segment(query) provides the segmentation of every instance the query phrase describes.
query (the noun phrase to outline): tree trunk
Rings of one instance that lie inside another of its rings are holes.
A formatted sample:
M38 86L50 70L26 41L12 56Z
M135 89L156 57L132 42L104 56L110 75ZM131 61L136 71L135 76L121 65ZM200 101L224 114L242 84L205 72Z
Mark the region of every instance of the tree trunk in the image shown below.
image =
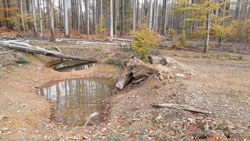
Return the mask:
M46 15L45 10L46 12L45 0L43 0L43 12L44 22L45 28L47 28L47 24Z
M63 3L64 7L64 23L65 33L65 37L68 38L69 36L69 29L68 20L68 16L67 3L66 4L67 0L63 0L64 5Z
M245 22L245 26L247 24L247 20L249 15L249 8L250 10L249 0L247 0L246 6L245 19L244 17Z
M52 0L50 0L50 16L51 20L50 18L51 28L51 41L54 42L55 40L55 36L54 23L54 9L53 11L54 7L54 4L53 6Z
M158 10L159 12L158 7L158 0L155 1L155 5L154 18L154 31L157 32L158 26Z
M235 11L235 19L239 19L240 15L240 5L241 1L239 0L237 0L237 3Z
M96 4L96 0L92 0L93 6L93 14L92 12L93 16L93 29L95 32L96 24L97 26L96 22L97 24L96 16L97 18L96 11L97 13Z
M182 30L183 34L182 32L184 40L186 39L186 31L185 33L186 27L186 14L185 10L186 6L186 2L184 6L183 17L183 29Z
M62 13L61 0L59 0L58 4L59 2L58 6L59 4L59 11L58 9L59 13L59 20L60 26L60 30L62 30Z
M222 18L226 17L225 16L226 8L226 0L224 0L223 9ZM219 39L219 45L221 45L222 41L222 36L220 36ZM225 25L225 20L223 18L222 25L223 29Z
M32 0L32 4L33 18L34 21L33 22L34 30L34 34L36 38L37 35L37 28L36 17L36 13L35 9L36 11L35 6L35 0Z
M209 43L210 35L209 31L210 33L210 10L207 14L207 18L206 31L206 37L205 44L204 53L207 53L208 51ZM209 0L209 4L208 7L210 7L210 4L211 0Z
M114 13L114 33L116 36L117 32L117 25L119 13L119 0L115 0L114 3L114 10L115 8Z
M74 20L75 16L73 15L75 15L74 11L75 13L74 0L71 0L70 5L71 3L71 28L75 29L74 28L74 24L75 26Z
M40 37L43 37L43 25L42 14L41 5L41 1L40 0L36 1L38 2L39 14L40 28Z
M113 41L113 0L110 0L110 40Z
M163 33L166 37L167 23L168 25L168 18L167 5L167 0L165 0L165 4L164 2L165 5L164 6L165 10L164 8L165 11L164 16L165 14L164 19L164 24Z
M29 0L26 0L26 2L27 14L30 15L30 4ZM28 21L28 29L31 30L31 23L32 22Z
M132 0L133 4L132 2L133 8L133 30L136 30L136 10L137 4L137 0Z
M103 1L101 0L100 5L100 17L102 17L98 19L101 20L102 20L102 21L100 21L98 22L103 24L103 23L103 15L102 11L103 13ZM101 31L102 31L103 27L101 27ZM102 33L101 34L101 36L103 36Z
M5 0L3 0L4 12L5 24L7 33L9 30L9 23L7 19L8 17L7 10L7 6L6 8L7 4Z
M150 0L150 8L149 21L149 28L151 31L152 27L153 13L153 0Z
M77 27L77 32L79 36L80 34L80 30L81 20L80 13L81 15L80 6L80 0L78 0L77 3L78 3L77 8L78 6L77 10L78 8L77 13L77 22L78 20Z
M25 36L25 25L24 21L23 8L23 0L20 0L20 4L21 14L22 25L24 33Z
M174 1L176 0L172 0L172 6L171 19L171 28L174 29Z
M0 46L4 46L10 49L19 50L17 51L22 51L30 53L42 54L43 55L56 57L60 58L76 60L90 62L98 62L94 59L90 58L81 58L83 57L72 56L68 55L53 51L44 49L44 48L39 47L35 46L31 46L30 44L20 42L6 41L2 41L4 42L0 42ZM52 9L51 11L53 11Z
M51 22L50 24L51 21L50 20L50 0L47 0L46 8L48 9L46 10L47 16L47 21L48 19L47 24L48 22L47 26L50 27Z
M89 0L86 0L86 11L87 25L87 40L89 40Z
M139 0L137 0L137 5L136 3L137 9L137 11L136 18L137 16L136 21L136 27L137 29L140 19L141 16L140 15L141 11L140 13L140 4Z
M124 1L126 0L120 0L122 1L122 5L121 18L121 29L120 36L123 36L124 28L124 16L125 8L124 3L125 5Z

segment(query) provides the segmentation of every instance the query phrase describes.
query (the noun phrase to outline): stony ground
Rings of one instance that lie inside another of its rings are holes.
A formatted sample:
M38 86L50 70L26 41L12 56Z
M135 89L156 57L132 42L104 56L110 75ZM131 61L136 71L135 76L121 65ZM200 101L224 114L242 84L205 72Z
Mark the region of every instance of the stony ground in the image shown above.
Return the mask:
M90 56L102 53L107 55L98 58L102 63L104 59L117 66L101 64L86 70L75 72L66 73L58 72L46 67L45 62L52 59L48 57L25 55L31 63L19 65L14 65L15 56L11 55L13 58L0 55L2 63L0 78L0 139L7 140L37 139L74 140L88 139L95 140L174 140L217 139L224 140L229 139L246 140L250 140L250 92L250 65L249 56L241 56L232 54L216 53L205 55L199 53L178 51L169 51L163 50L164 54L177 60L192 72L192 77L188 78L179 77L160 81L152 77L142 83L128 87L121 91L115 90L113 94L106 119L103 123L85 127L71 127L50 121L51 103L45 98L37 95L37 88L48 82L59 80L94 77L106 78L116 80L123 71L119 66L119 59L115 58L117 52L125 56L118 47L81 45L73 46L70 44L51 44L39 43L39 45L48 48L55 46L60 46L66 53L73 49L76 55ZM158 108L154 108L150 105L154 103L171 103L184 104L211 112L211 114L203 114L195 113L178 109ZM11 60L8 61L2 61L7 58Z

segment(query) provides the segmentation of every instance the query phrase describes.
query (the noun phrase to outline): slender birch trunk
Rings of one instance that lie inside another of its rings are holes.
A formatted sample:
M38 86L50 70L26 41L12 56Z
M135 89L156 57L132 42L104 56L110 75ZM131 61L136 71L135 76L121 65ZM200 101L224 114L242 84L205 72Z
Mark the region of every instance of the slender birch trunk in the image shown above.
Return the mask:
M78 14L77 12L78 21L77 19L78 22L77 27L78 35L80 35L80 30L81 20L80 13L81 15L80 6L80 0L78 0L78 6L77 4L78 8L78 12L77 10Z
M86 0L86 11L87 25L87 38L89 41L89 0Z
M210 36L210 32L209 34L210 30L210 18L211 14L210 16L210 10L207 14L207 21L206 30L207 34L206 32L206 37L205 44L204 53L207 53L208 51ZM208 8L210 6L211 0L209 0L209 3Z
M176 0L172 0L172 5L171 18L171 28L174 29L174 1Z
M122 0L122 5L121 18L121 29L120 36L123 36L124 28L124 14L125 8L124 3L125 5L124 1L126 0Z
M240 15L240 5L241 1L239 0L237 0L237 3L235 11L235 19L239 19Z
M63 3L64 7L64 22L65 36L67 38L69 38L69 31L68 18L68 14L67 5L66 1L68 0L63 0L64 5Z
M222 18L226 17L225 16L226 8L226 0L224 0L223 9ZM222 36L220 36L219 39L219 45L221 45L222 41ZM225 20L223 18L222 25L223 29L225 25Z
M152 29L152 25L153 15L153 0L150 0L150 8L149 21L149 29Z
M20 4L21 12L21 17L22 23L24 34L24 36L26 31L25 28L24 18L23 11L23 0L20 0Z
M38 1L39 14L40 26L40 37L43 37L43 25L42 14L41 5L41 1L39 0Z
M154 19L154 31L157 32L158 28L158 10L159 12L158 7L158 0L155 1L155 6Z
M165 4L164 2L165 6L164 5L165 9L165 11L164 24L163 33L166 37L166 32L167 28L168 18L167 5L167 0L165 0Z
M110 0L110 40L113 41L113 0Z
M93 26L94 32L97 24L97 18L96 20L97 15L96 12L97 14L96 4L96 0L92 0L93 4Z
M250 10L249 0L247 0L246 6L245 19L244 17L245 22L245 26L247 24L247 20L249 15L249 8Z
M183 29L182 29L184 41L186 38L186 15L185 8L187 7L186 2L184 6L183 17Z
M133 0L132 2L133 2L132 6L133 4L133 30L136 30L136 9L137 5L136 7L137 3L137 0Z
M32 0L32 5L33 17L34 22L33 20L33 22L34 26L33 24L34 28L34 34L36 38L37 35L37 26L36 17L36 13L35 9L36 11L35 6L35 0Z
M50 0L50 15L49 13L50 17L51 29L51 41L54 42L55 40L55 35L54 22L54 9L53 11L54 7L54 4L53 6L52 0Z

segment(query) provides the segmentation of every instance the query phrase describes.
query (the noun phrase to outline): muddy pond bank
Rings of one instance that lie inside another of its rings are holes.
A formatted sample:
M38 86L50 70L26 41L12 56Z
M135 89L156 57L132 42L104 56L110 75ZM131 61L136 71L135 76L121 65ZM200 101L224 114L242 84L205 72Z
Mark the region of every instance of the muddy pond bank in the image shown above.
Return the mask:
M234 138L243 140L249 136L249 126L243 126L243 121L248 121L249 105L249 72L248 70L249 62L241 61L242 67L236 66L231 64L240 64L237 62L228 61L229 66L220 66L226 62L218 63L218 60L210 60L206 59L202 60L187 58L179 58L179 62L186 65L188 68L195 69L197 73L196 77L189 79L178 78L164 81L159 81L151 78L135 87L129 87L118 94L112 96L109 112L107 119L103 122L89 126L70 126L50 119L51 115L51 108L54 108L54 104L44 96L38 95L37 90L45 84L61 82L65 84L65 81L72 80L84 80L92 78L104 78L110 80L116 80L125 71L118 67L101 63L84 70L69 72L59 72L45 66L45 63L53 58L34 55L29 56L30 64L25 64L17 65L1 76L0 83L0 133L0 140L75 140L79 139L92 140L177 140L206 138L207 133L216 132L212 135L221 139ZM109 57L115 62L120 62L116 57L119 52L119 57L125 54L116 48L99 47L87 48L78 46L76 53L82 56L90 56L104 52L107 56L101 58L102 61ZM206 110L212 111L213 115L198 114L177 109L156 109L151 106L152 103L170 103L185 104ZM67 49L64 44L61 51L71 50L75 49ZM238 73L232 75L232 70ZM207 132L205 127L208 127L209 131Z
M11 67L8 68L8 71L3 72L1 76L0 83L0 93L1 99L0 104L4 106L0 106L0 132L0 139L19 140L23 138L28 139L38 139L42 140L62 138L68 138L66 136L70 136L72 132L68 132L74 129L66 125L61 124L50 119L51 117L51 110L54 104L48 100L44 96L40 96L36 93L38 89L46 84L51 83L69 80L102 79L109 80L113 81L117 79L122 70L118 67L110 65L102 64L96 64L96 65L84 70L75 71L71 72L60 72L56 71L52 68L46 66L46 61L55 59L51 57L46 57L39 55L25 55L29 60L29 64L22 64Z

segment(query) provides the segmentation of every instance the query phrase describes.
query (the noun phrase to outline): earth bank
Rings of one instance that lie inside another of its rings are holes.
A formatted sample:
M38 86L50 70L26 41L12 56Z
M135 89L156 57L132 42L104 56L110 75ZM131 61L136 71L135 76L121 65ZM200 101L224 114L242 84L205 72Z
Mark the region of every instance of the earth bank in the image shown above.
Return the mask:
M58 72L46 67L46 62L53 59L51 58L35 55L24 55L24 57L29 59L30 64L8 65L15 60L15 55L11 55L14 59L7 57L11 61L2 61L2 65L5 70L1 73L0 88L1 99L0 118L0 139L64 139L68 140L77 139L108 140L136 139L147 140L167 139L178 140L189 140L207 138L219 138L223 139L232 138L240 140L249 139L250 107L249 91L250 85L250 67L248 60L238 61L222 61L211 58L205 59L186 58L175 56L174 58L186 66L189 70L194 72L194 75L190 78L177 77L172 79L165 79L160 81L152 77L136 85L130 85L121 91L114 90L106 119L106 121L98 125L87 126L86 128L80 127L71 127L54 122L50 119L52 104L46 98L37 95L37 88L48 82L71 79L92 78L103 78L117 80L124 71L123 60L117 58L118 54L122 58L127 58L130 53L122 51L119 47L106 45L89 47L88 45L81 45L73 46L69 44L58 44L36 43L40 46L48 48L57 45L66 53L73 49L76 55L87 56L91 56L102 53L103 55L97 57L100 63L88 69L75 72ZM152 103L173 103L190 105L201 109L210 111L213 113L208 115L190 112L178 109L156 109L151 106ZM182 54L181 52L176 51L177 53Z

